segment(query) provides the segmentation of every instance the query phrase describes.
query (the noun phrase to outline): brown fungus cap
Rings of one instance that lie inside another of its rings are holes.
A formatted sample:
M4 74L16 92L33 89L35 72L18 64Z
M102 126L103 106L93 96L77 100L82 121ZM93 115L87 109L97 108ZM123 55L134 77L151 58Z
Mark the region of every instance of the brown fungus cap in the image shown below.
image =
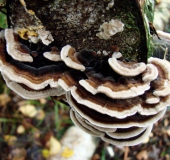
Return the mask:
M25 48L15 39L13 29L5 29L5 33L4 36L5 34L6 45L6 49L8 53L13 59L24 62L32 62L33 60L33 59L30 54L30 50L26 47Z
M110 59L108 61L112 69L119 74L125 76L135 76L140 74L145 71L146 67L146 64L142 62L140 63L128 63L117 60L119 58L122 56L120 52L115 52L112 56L112 58L108 58Z
M36 91L32 90L25 89L23 86L15 82L10 81L6 76L2 74L3 77L8 87L22 97L22 98L27 99L35 100L37 99L46 98L50 96L61 96L59 95L63 94L63 89L59 87L60 88L44 88L46 89Z
M140 134L134 137L125 139L114 139L114 138L107 135L102 136L101 139L108 143L119 146L133 146L143 142L149 135L152 129L153 125L152 125L148 127L147 128L147 129Z
M108 128L128 128L133 126L140 127L147 127L147 126L152 124L159 120L164 114L166 110L167 107L156 114L150 115L142 115L138 113L137 113L133 115L122 118L118 118L114 116L114 117L101 113L98 112L89 108L84 105L77 103L75 99L74 98L69 96L70 94L67 93L67 98L70 105L80 116L87 120L94 125L101 127Z
M52 61L60 61L61 59L61 57L59 51L58 52L56 47L52 47L52 50L49 52L44 52L43 55L44 57Z
M63 47L61 51L61 58L65 63L68 67L78 70L84 71L85 69L85 67L77 60L76 56L76 52L74 48L69 45L67 45Z
M101 128L100 129L103 127L96 126L92 124L83 118L74 111L73 110L69 113L73 116L71 116L75 121L76 119L76 124L77 122L83 125L81 126L85 128L83 129L89 130L93 133L97 134L101 136L104 134L102 133L106 133L113 138L120 139L125 139L137 136L138 135L144 131L145 129L146 131L146 127L137 127L121 128L116 128L118 129L112 128L104 128L106 129L102 131L97 128Z
M144 82L148 82L149 80L149 82L155 80L158 76L158 70L155 66L151 64L147 64L146 72L142 75L142 79Z
M136 97L142 94L144 94L144 92L150 88L150 84L148 83L141 82L137 80L132 82L131 84L131 80L126 80L129 81L125 84L117 83L109 81L106 80L104 83L102 83L99 85L96 84L95 81L89 80L80 80L79 82L81 86L82 86L88 91L93 94L102 93L106 95L111 98L116 99L123 99Z
M115 52L112 57L98 55L94 52L85 50L77 51L70 45L65 45L59 52L55 47L43 46L44 50L40 50L34 51L33 48L29 48L27 43L22 40L23 44L18 42L21 40L17 40L17 35L13 34L13 30L9 29L1 32L0 53L0 70L9 88L10 88L25 99L34 99L45 98L49 96L56 96L65 97L65 93L67 100L71 107L70 115L75 124L79 126L87 132L93 135L98 136L107 142L118 145L134 145L140 143L150 132L153 124L161 118L170 104L170 69L169 71L170 65L168 61L155 58L149 58L148 61L149 64L124 61L120 52ZM23 53L33 59L33 61L25 62L19 59L15 59L17 54L21 57ZM7 44L15 48L14 53L8 53L9 48ZM25 48L24 52L21 52L20 48ZM12 36L11 40L8 36ZM33 52L37 53L33 56Z
M152 125L151 125L147 127L137 128L139 127L122 128L114 130L113 131L113 132L102 131L95 127L95 125L91 124L91 123L84 119L74 111L71 108L70 114L71 118L75 124L81 128L85 131L92 135L101 137L104 141L108 142L114 145L127 146L135 145L140 143L147 137L148 137L151 131L152 127ZM122 126L121 124L120 126ZM107 134L104 134L105 133Z
M73 87L71 90L71 94L76 101L80 104L85 105L85 106L94 110L100 113L109 115L110 116L120 118L125 118L125 117L133 115L138 112L143 115L152 115L157 113L165 108L170 105L169 95L165 97L160 97L160 102L155 104L149 104L145 103L145 101L142 97L138 97L127 99L120 99L122 100L117 99L113 99L109 98L103 94L93 95L90 93L79 87L80 88Z

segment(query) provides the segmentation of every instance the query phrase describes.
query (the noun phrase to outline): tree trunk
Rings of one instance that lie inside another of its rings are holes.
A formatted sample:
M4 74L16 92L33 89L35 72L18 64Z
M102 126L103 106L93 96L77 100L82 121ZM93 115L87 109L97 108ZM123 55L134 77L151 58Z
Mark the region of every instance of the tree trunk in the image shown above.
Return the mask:
M8 23L10 27L14 28L15 32L19 33L22 39L28 40L30 35L34 30L36 37L39 29L43 29L45 31L50 31L54 40L49 46L56 46L59 50L68 43L79 51L85 49L92 50L92 51L105 53L105 51L110 54L118 50L122 53L125 58L129 60L134 60L146 62L148 55L151 55L151 47L150 43L151 39L147 20L152 22L153 18L153 7L154 5L153 0L121 0L121 4L119 0L109 1L111 0L90 0L86 1L82 0L22 0L7 0L8 12ZM98 38L96 35L99 31L101 26L104 22L108 22L112 19L116 19L120 21L124 24L124 28L123 32L118 33L107 40ZM139 5L143 8L141 10Z

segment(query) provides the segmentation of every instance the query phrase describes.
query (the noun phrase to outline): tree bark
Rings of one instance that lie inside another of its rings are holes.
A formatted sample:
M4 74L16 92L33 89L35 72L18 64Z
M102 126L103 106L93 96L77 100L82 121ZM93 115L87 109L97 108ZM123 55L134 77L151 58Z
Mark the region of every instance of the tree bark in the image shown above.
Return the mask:
M126 59L146 62L150 49L149 29L145 21L146 17L143 16L147 15L150 21L152 21L152 17L151 13L154 5L153 0L120 0L114 0L114 4L113 7L108 8L109 0L90 0L86 1L82 0L23 0L7 0L8 14L8 25L18 32L22 29L30 30L36 32L41 28L47 31L50 31L54 40L49 46L56 46L60 51L63 46L69 44L74 47L78 52L84 49L91 50L96 52L100 51L101 52L105 51L111 54L115 51L120 51ZM108 22L112 19L117 19L124 23L125 25L123 32L118 33L113 36L107 40L99 39L96 35L99 31L100 26L105 22ZM28 40L28 32L24 36L25 39ZM140 7L141 4L142 10Z

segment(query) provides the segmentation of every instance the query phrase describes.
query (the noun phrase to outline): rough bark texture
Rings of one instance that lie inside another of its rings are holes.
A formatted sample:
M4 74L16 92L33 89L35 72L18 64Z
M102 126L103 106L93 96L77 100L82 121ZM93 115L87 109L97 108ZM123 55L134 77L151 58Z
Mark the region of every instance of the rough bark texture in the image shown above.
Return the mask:
M106 9L108 4L111 0L90 0L86 1L82 0L51 0L45 1L41 0L27 0L23 1L15 0L8 0L9 11L9 22L11 27L16 28L16 27L23 28L38 28L42 26L52 33L54 41L51 46L55 45L60 51L63 46L65 46L67 43L76 48L77 51L84 49L95 51L95 52L100 51L102 52L105 51L112 54L117 49L129 60L146 61L147 57L147 44L146 33L143 19L142 14L139 8L138 0L120 0L115 0L113 8ZM119 33L113 36L109 40L105 40L99 39L96 35L97 32L99 32L99 28L104 22L108 22L112 19L117 19L125 24L124 31ZM23 8L25 7L27 11Z

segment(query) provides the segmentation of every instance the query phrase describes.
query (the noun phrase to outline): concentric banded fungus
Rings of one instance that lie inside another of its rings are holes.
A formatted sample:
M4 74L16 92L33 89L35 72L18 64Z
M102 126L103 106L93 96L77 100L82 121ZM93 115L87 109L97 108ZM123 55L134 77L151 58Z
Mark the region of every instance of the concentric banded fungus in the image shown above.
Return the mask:
M26 99L32 99L30 100L45 98L51 96L62 96L60 95L64 94L63 89L59 87L60 88L50 88L42 90L36 91L31 91L27 90L24 88L19 84L15 82L10 81L6 76L2 74L3 77L8 87L22 97Z
M112 144L120 146L129 146L138 144L140 142L144 141L145 138L148 137L151 131L152 127L152 125L147 127L139 128L131 127L133 128L118 129L114 132L109 132L106 134L98 130L92 126L88 123L86 123L77 115L72 110L70 111L71 117L71 118L75 124L81 128L85 131L95 136L99 136L105 141Z
M52 61L60 61L61 59L60 55L55 46L54 48L53 46L52 51L43 53L44 57Z
M90 125L87 123L86 123L84 119L79 116L79 115L74 112L74 115L76 119L82 126L83 127L85 127L83 128L91 131L91 132L99 135L100 136L104 134L104 132L103 132L99 130L98 130L91 125Z
M160 97L157 97L153 95L153 93L146 92L148 93L145 94L146 98L145 102L148 104L155 104L160 102Z
M148 82L155 80L156 79L158 75L158 71L156 67L155 66L151 64L147 64L147 68L146 73L143 74L143 78L141 79L145 82L147 82L150 81Z
M70 114L71 114L71 118L74 119L75 123L83 124L82 125L83 129L88 130L92 131L91 132L91 133L96 134L102 136L100 135L104 135L104 133L106 133L113 138L120 139L125 139L133 137L138 135L144 131L145 129L146 131L146 127L139 127L141 128L136 127L122 128L124 129L120 128L116 128L118 129L112 128L104 128L107 129L102 131L97 128L102 128L98 126L96 126L94 125L80 117L78 114L73 111L71 111Z
M160 119L165 112L167 106L170 105L170 93L166 86L169 86L170 73L169 69L170 65L167 61L154 58L150 58L148 61L150 64L126 62L116 60L121 56L120 52L113 54L112 58L97 62L93 64L97 57L93 52L82 51L78 53L75 53L75 49L68 45L62 48L61 53L56 54L62 58L55 61L49 58L47 59L41 55L37 55L36 59L43 58L44 65L38 68L33 67L18 61L16 63L12 56L12 58L5 54L5 44L2 33L1 44L1 55L0 53L1 65L0 70L8 86L18 94L27 99L33 99L44 98L48 96L60 96L66 93L68 102L72 108L70 112L72 118L75 124L76 124L89 133L100 137L106 141L109 141L114 144L125 145L133 145L141 142L150 132L153 123ZM113 65L113 58L118 65L120 70L119 72ZM109 70L109 74L107 75L104 70L99 70L101 66ZM84 56L86 52L91 56ZM87 58L92 57L91 62ZM57 51L52 49L52 53ZM131 74L132 71L136 74Z
M115 132L109 132L106 134L113 138L120 139L125 139L130 138L136 136L140 134L145 130L146 130L146 127L140 127L142 128L135 127L131 127L133 128L123 129L117 129L117 131ZM123 133L127 132L126 133L126 134Z
M71 110L71 117L75 123L75 124L79 126L84 130L92 135L101 136L102 139L107 139L107 142L111 143L115 145L119 145L124 146L124 145L128 146L135 145L143 141L149 134L151 130L152 126L152 124L162 117L163 114L165 113L166 109L155 115L151 116L142 116L138 114L128 117L124 119L115 119L115 118L104 115L102 115L97 112L91 110L86 107L81 105L70 99L70 105L73 106L74 110L75 111ZM104 131L100 131L102 130L98 129L102 127L107 129ZM112 131L114 132L110 132L111 129L117 129ZM102 133L104 132L108 134L107 135ZM99 126L97 127L94 126Z
M151 59L150 57L149 62L152 64L147 64L144 70L135 75L125 76L128 83L125 83L120 80L115 79L116 76L119 79L123 78L122 73L118 73L113 69L115 76L111 77L104 77L104 74L97 76L95 70L88 72L88 69L86 72L88 79L84 80L80 80L79 83L82 87L77 85L69 88L70 92L67 93L67 99L70 105L74 110L70 112L76 124L80 126L85 130L90 133L94 135L99 136L110 143L122 145L132 145L137 144L141 142L148 136L151 130L153 123L160 119L165 112L168 105L170 105L170 96L168 91L159 95L155 95L159 89L165 86L169 82L168 78L169 72L163 65L165 62L165 60L159 60L159 64L155 63L156 59ZM147 87L142 89L138 93L137 88L135 95L130 94L133 90L132 88L140 86L141 82L144 84L147 84ZM110 132L102 130L102 128L112 129L116 129L111 136ZM119 94L120 88L124 93L129 90L129 94ZM126 128L120 133L118 128ZM125 67L129 68L128 66L130 62L126 62ZM132 131L130 127L135 127L134 126L138 127ZM166 62L167 67L170 67L170 64ZM102 77L101 81L98 77ZM131 84L129 88L127 84ZM118 94L114 93L114 89ZM100 89L103 87L105 89ZM108 134L103 134L103 132ZM120 74L119 76L116 74ZM102 86L106 86L105 88Z
M134 76L138 75L143 72L144 72L146 68L146 64L142 62L140 63L128 63L117 60L117 58L120 58L122 56L120 52L116 52L118 53L114 53L112 56L112 58L108 58L110 59L108 61L113 70L119 74L125 76Z
M83 119L82 121L81 118L78 120L76 115L75 115L74 111L71 110L70 112L70 116L72 120L74 123L75 124L81 128L88 133L94 136L98 136L99 137L103 134L105 134L101 132L90 126L84 122L83 123Z
M36 36L30 37L24 40L24 36L14 34L12 29L7 29L0 33L0 70L8 86L18 94L27 99L36 99L49 96L61 96L66 98L71 107L70 113L71 117L75 124L79 126L90 134L101 137L105 141L117 145L135 145L143 141L144 138L149 135L153 124L161 118L170 104L170 63L165 60L152 57L147 60L148 55L151 55L151 51L150 34L148 22L145 12L145 1L142 1L142 8L137 0L128 0L101 1L97 0L89 1L69 1L65 0L59 1L41 2L37 0L31 3L27 0L24 6L19 6L20 1L11 1L9 6L11 13L12 26L15 31L17 27L21 28L30 25L36 27ZM47 19L43 17L46 9L50 10L47 17L51 16L50 23L46 23ZM23 19L31 15L26 7L30 8L34 16L30 21ZM20 16L17 14L20 10L27 13ZM40 4L38 12L35 3ZM166 35L162 35L166 39L170 38ZM42 27L41 24L49 24ZM14 9L18 6L17 11ZM19 20L22 19L23 23Z
M32 65L31 63L26 64L19 61L17 61L5 53L5 43L6 37L3 37L3 34L1 34L0 60L1 64L0 66L0 70L8 86L18 94L24 98L27 99L34 99L45 98L49 96L59 96L66 93L65 92L58 84L58 81L60 77L61 79L63 73L66 69L67 68L63 62L56 62L57 64L55 65L44 58L40 54L40 56L37 55L36 59L39 58L41 59L43 63L42 66L39 62L40 66L41 67L34 67L34 61ZM44 64L48 64L46 65L44 67ZM27 46L22 45L25 47Z
M136 81L137 82L133 84L131 80L127 80L127 84L126 85L118 83L111 82L107 81L105 83L98 85L100 86L96 85L96 86L94 85L94 81L90 80L82 80L78 82L81 83L79 84L85 88L85 89L93 94L102 93L106 94L109 97L115 99L119 99L132 98L142 94L147 90L150 88L149 83L143 83ZM95 88L93 87L95 86Z
M43 89L44 88L49 85L52 86L53 86L57 87L58 85L59 84L54 82L54 80L52 79L48 79L43 81L39 83L37 83L33 82L28 79L27 78L26 76L22 76L16 72L15 71L14 69L8 66L2 65L4 66L0 67L1 73L7 77L8 77L9 80L14 81L18 83L21 83L27 86L32 89L37 90ZM55 85L53 84L55 83Z
M152 129L152 125L150 126L143 132L139 135L135 136L131 138L125 139L115 139L107 135L101 136L101 139L105 141L106 142L119 146L131 146L136 145L140 143L146 139L146 137L148 137Z
M161 111L156 114L152 115L140 115L139 113L133 114L135 115L125 117L120 119L115 117L112 117L108 115L100 113L89 108L76 102L73 97L69 97L69 104L74 108L72 109L82 117L87 120L94 125L101 127L108 128L128 128L133 126L140 127L147 127L147 126L152 124L159 120L162 117L166 110L166 106L165 109ZM101 118L102 116L102 120ZM68 96L67 97L68 99Z
M14 36L13 29L6 29L5 32L6 45L7 49L6 49L9 55L12 56L13 59L23 62L32 62L33 60L33 59L30 55L30 51L26 46L24 47L18 42L17 41Z
M74 48L69 45L67 45L63 47L61 51L61 58L65 63L67 66L72 68L75 69L83 71L85 70L85 67L77 60L76 56L76 52Z

